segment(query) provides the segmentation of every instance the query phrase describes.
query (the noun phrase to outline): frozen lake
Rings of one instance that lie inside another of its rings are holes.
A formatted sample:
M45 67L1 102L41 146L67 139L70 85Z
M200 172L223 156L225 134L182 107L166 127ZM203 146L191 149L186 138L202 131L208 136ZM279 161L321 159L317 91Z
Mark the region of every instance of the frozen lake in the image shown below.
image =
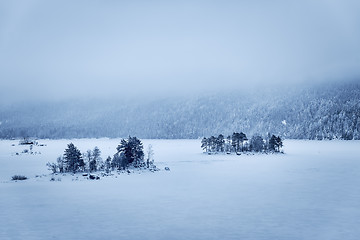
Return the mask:
M210 155L202 154L199 140L143 140L145 148L151 142L155 153L155 163L162 171L120 175L95 181L85 180L73 181L71 176L61 177L61 181L49 182L50 176L35 178L35 175L50 174L45 165L47 161L55 162L57 157L62 154L68 143L72 142L83 152L98 146L102 152L103 159L115 152L120 139L76 139L72 140L38 140L43 147L37 146L32 150L41 153L36 155L22 154L16 156L28 147L18 145L18 141L0 140L0 239L187 239L272 239L277 240L312 239L337 240L360 239L360 141L307 141L285 140L284 145L285 155ZM26 175L29 179L25 181L13 182L9 179L16 174ZM171 171L164 171L165 166L170 167Z

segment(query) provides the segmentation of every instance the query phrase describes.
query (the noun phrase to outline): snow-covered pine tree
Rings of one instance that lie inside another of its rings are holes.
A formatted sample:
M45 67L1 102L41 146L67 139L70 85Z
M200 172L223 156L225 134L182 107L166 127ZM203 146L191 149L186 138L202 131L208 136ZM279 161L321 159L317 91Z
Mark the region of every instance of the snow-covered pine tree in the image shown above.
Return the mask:
M232 146L235 152L239 152L240 150L240 133L234 132L232 136Z
M241 145L240 149L243 153L244 149L244 141L247 141L248 140L246 134L242 132L239 133L239 137L240 145Z
M66 167L66 171L72 172L75 173L78 171L83 171L84 169L85 164L82 158L82 155L77 147L75 147L73 143L69 143L67 149L65 149L64 158L64 163Z
M264 150L264 142L263 138L259 135L255 135L251 138L250 143L250 148L252 151L259 152Z
M120 155L118 151L117 153L115 153L113 157L111 162L111 166L112 170L117 169L119 169L120 171L121 165L121 153Z
M216 152L217 138L213 136L211 136L208 140L208 141L210 152Z
M208 152L208 139L205 137L204 137L201 142L201 147L204 151L205 149L205 152Z
M268 145L268 149L271 151L275 151L276 149L276 136L274 135L272 135L269 140Z
M124 159L122 159L122 163L123 167L125 167L124 165L132 164L136 167L140 166L141 162L143 162L144 158L143 146L141 141L135 137L128 136L130 137L126 140L127 139L122 139L120 143L120 145L118 145L117 150L119 155L119 157L122 152L124 155Z
M268 145L268 149L271 151L279 152L281 147L283 146L282 140L281 140L280 136L278 136L272 135L269 141Z
M217 137L216 142L216 151L219 152L224 152L225 144L224 136L221 134Z
M279 149L283 147L283 145L282 141L279 135L276 139L276 143L277 151L278 152L281 150Z
M230 135L226 138L225 143L225 151L228 153L232 152L231 151L231 136Z

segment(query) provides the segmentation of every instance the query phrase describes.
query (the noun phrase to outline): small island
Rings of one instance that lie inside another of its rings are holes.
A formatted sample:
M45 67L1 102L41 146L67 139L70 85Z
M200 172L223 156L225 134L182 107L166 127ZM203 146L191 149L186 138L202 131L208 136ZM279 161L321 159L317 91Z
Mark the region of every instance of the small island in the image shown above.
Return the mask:
M223 153L230 154L234 153L238 155L245 152L271 153L284 153L281 149L283 146L282 139L278 136L267 134L267 137L265 139L260 135L257 134L248 139L245 133L241 132L234 132L230 137L230 135L225 138L223 134L218 135L218 137L212 136L208 138L204 137L201 142L201 148L205 151L203 152L208 154Z

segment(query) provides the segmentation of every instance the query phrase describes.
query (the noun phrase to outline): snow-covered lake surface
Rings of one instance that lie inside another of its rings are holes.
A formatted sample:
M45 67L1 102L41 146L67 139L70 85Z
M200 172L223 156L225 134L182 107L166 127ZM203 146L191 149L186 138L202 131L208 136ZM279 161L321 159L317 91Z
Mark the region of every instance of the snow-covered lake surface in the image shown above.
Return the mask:
M56 176L62 181L50 181L50 173L45 165L48 161L55 162L57 157L62 154L68 143L72 142L83 152L98 146L102 152L102 159L115 153L119 139L76 139L71 140L39 140L39 144L46 144L46 146L35 146L33 151L42 153L34 155L25 154L15 155L30 147L18 146L18 141L0 140L0 239L167 239L262 239L266 240L341 239L360 239L360 141L305 141L285 140L284 155L208 155L202 154L199 140L144 140L144 148L151 142L155 153L155 164L162 170L154 173L148 172L125 174L109 177L96 181L86 180L80 177L78 181L73 181L75 176ZM26 181L10 182L11 176L19 174L29 177ZM172 171L163 171L167 165ZM48 176L35 177L44 174Z

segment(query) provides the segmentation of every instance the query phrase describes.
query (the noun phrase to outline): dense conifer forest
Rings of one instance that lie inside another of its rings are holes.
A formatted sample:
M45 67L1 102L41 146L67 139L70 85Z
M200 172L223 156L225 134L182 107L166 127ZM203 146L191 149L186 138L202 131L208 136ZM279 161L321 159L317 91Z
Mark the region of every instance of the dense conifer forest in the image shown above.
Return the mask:
M246 132L250 136L260 133L272 133L283 138L306 139L360 139L360 84L357 80L352 82L331 84L316 86L286 87L273 89L259 88L248 90L241 90L219 94L198 95L198 97L166 98L159 100L138 100L88 101L75 101L51 103L29 103L10 106L4 106L0 108L0 138L20 138L24 137L51 138L117 137L135 135L144 138L162 138L167 139L200 138L221 133L227 136L232 134L233 130Z

